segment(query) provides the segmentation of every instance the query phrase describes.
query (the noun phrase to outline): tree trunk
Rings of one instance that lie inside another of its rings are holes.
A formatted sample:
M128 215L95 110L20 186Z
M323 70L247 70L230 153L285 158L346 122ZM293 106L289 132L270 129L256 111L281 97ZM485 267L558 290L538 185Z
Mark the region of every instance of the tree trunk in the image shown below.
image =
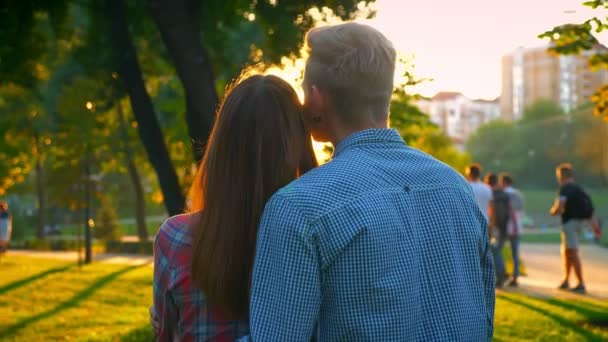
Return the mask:
M201 14L200 9L200 1L192 0L150 0L149 4L158 28L165 46L174 63L176 70L185 90L186 102L186 117L189 134L193 143L193 152L196 160L200 161L211 130L213 125L218 98L215 88L215 80L209 56L201 41L199 19Z
M171 161L168 151L164 142L164 138L149 95L146 90L141 70L138 61L132 38L127 26L125 5L123 0L107 0L107 16L110 20L110 37L113 41L116 66L119 74L129 95L132 109L138 124L138 132L151 163L157 174L164 199L165 206L170 216L182 213L185 203L185 198L180 187L177 175Z
M146 222L144 193L140 176L134 161L134 154L130 145L128 130L122 107L122 103L118 100L117 105L117 110L119 118L119 122L123 144L123 148L127 164L127 167L135 195L135 215L139 240L143 242L148 240L148 234Z
M36 183L38 206L38 216L36 233L36 237L40 239L44 237L45 234L44 229L46 225L47 221L47 209L46 190L44 176L44 168L40 148L40 141L39 136L36 132L34 135L34 146L36 178Z

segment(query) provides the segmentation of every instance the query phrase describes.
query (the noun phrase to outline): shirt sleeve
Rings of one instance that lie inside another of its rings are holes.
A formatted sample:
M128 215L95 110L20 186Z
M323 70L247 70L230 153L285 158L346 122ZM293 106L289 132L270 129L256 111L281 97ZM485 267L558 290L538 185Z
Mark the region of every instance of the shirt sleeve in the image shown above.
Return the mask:
M319 259L314 238L310 237L310 228L303 216L288 200L276 194L266 206L259 229L252 280L250 312L250 324L251 340L256 341L309 341L313 335L318 318L321 300ZM243 341L250 340L246 337Z
M154 308L158 317L159 327L160 331L155 331L156 337L158 341L172 341L176 322L172 322L172 318L176 315L172 313L173 309L170 290L170 282L172 278L172 269L167 258L168 242L161 229L157 235L154 245L154 273L153 292Z

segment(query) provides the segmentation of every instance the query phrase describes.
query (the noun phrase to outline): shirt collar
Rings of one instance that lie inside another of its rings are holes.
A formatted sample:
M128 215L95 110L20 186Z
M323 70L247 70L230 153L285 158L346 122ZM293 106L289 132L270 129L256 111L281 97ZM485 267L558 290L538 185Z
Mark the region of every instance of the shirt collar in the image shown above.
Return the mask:
M350 148L364 144L398 143L405 144L403 139L395 129L368 129L356 132L350 135L338 143L335 147L333 157L337 157L341 152Z

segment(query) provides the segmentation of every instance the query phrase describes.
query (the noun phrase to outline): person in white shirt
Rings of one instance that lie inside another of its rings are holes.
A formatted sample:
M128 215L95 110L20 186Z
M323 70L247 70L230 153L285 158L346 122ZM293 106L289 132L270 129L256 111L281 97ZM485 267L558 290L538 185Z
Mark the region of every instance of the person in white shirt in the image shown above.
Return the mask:
M516 287L518 284L517 279L519 275L519 238L523 230L523 223L522 223L524 204L523 194L512 186L513 182L512 177L507 173L502 173L499 178L501 186L509 196L510 200L510 204L515 216L515 223L513 220L509 220L507 227L507 234L511 248L511 252L513 260L513 271L512 278L508 285Z
M466 175L472 188L477 202L481 210L488 220L488 210L493 197L492 189L481 180L481 174L482 168L479 164L475 163L468 166L466 170Z

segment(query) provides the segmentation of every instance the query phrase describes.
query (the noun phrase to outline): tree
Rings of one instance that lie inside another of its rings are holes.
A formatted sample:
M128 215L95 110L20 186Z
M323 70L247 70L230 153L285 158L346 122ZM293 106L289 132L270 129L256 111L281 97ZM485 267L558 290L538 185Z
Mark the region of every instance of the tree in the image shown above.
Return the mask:
M10 152L9 144L14 150L18 145L22 151L29 151L25 155L19 152L10 159L12 165L7 166L9 170L34 170L36 174L38 211L37 234L39 238L43 236L47 218L47 201L45 175L45 163L47 146L52 140L48 137L53 128L55 114L49 111L45 99L48 94L47 84L50 72L62 57L65 51L63 43L68 35L65 29L67 6L64 2L50 2L25 1L17 2L5 3L0 4L0 39L3 43L0 49L0 73L4 79L0 91L0 108L2 125L7 125L2 148ZM14 173L7 176L24 179L23 175L18 175ZM15 183L14 180L0 182L6 185ZM19 163L26 167L14 167Z
M128 93L140 137L159 182L167 210L171 214L182 212L184 199L180 184L191 172L191 168L181 167L177 172L174 166L173 148L179 151L187 137L181 134L172 147L167 141L168 133L160 130L163 119L179 117L179 112L161 113L150 88L163 88L150 82L165 57L162 47L164 43L168 57L173 61L184 89L174 93L185 97L187 131L194 141L205 142L214 117L219 90L237 74L244 64L252 62L277 62L284 56L294 56L305 30L314 23L314 16L307 14L311 6L327 5L313 14L323 17L330 14L347 19L355 9L364 8L363 4L356 1L315 1L271 2L247 1L201 2L185 0L172 3L161 1L149 4L155 19L145 15L144 2L117 0L98 2L86 1L26 2L2 3L0 10L0 37L5 44L0 49L0 67L4 80L28 90L37 90L45 88L46 77L63 64L80 67L76 74L100 82L100 87L114 88L108 76L116 73L122 82L119 98ZM39 102L43 105L45 115L55 116L53 98L58 98L60 94L40 93ZM68 83L75 74L69 72L63 77L56 77ZM64 91L56 84L47 88L51 91ZM58 166L67 170L67 163ZM202 61L197 57L209 55ZM175 105L171 110L178 110L180 106ZM154 22L161 33L156 32Z
M101 239L107 241L119 241L122 235L122 233L118 224L116 214L109 200L104 199L100 209L97 213L97 217L94 229L93 230L93 234L97 239Z
M316 6L327 6L327 11L341 19L350 18L357 9L365 7L357 1L348 0L336 1L233 1L159 0L149 0L148 3L168 53L171 57L185 90L186 109L186 118L196 161L200 159L214 120L218 97L217 93L218 83L222 85L239 74L243 65L253 62L276 63L283 57L293 55L301 44L304 32L315 23L306 13L309 9ZM219 81L214 76L219 75Z
M569 23L554 27L554 28L539 35L539 38L549 38L552 44L548 51L556 54L567 55L579 54L583 51L591 50L597 48L589 61L589 67L594 70L601 69L608 69L608 49L602 46L595 36L608 28L608 16L591 17L582 23L576 24ZM604 85L596 91L591 100L596 104L593 114L602 117L604 121L608 121L608 85ZM593 0L584 2L583 5L596 9L608 9L608 0Z
M602 182L604 186L608 186L608 144L604 143L608 141L608 122L604 122L599 118L589 115L590 110L583 110L575 114L574 122L575 126L574 132L575 136L575 145L574 149L577 157L581 159L581 163L585 165L585 171L591 174L598 175L602 178Z
M466 144L466 149L471 153L473 160L482 164L486 170L490 170L510 172L518 177L523 173L527 160L527 154L523 152L523 147L518 129L515 123L508 122L497 120L488 123L480 127L468 140Z
M555 166L563 162L571 162L577 170L577 179L588 185L593 184L599 185L602 174L606 184L608 150L602 142L606 139L605 125L599 117L593 117L589 108L565 114L558 105L545 101L540 101L526 108L523 117L517 122L493 121L481 127L467 142L467 149L472 155L475 161L480 162L488 171L499 172L505 171L513 174L519 183L531 187L553 188L555 184L553 174Z
M175 215L184 211L185 198L182 192L177 175L171 161L160 126L156 117L152 102L146 89L136 53L128 27L125 6L123 0L109 0L106 4L105 13L110 20L109 25L109 31L113 46L113 55L118 74L122 81L129 95L134 114L138 122L138 132L147 152L149 160L156 170L163 193L166 208L169 215Z

